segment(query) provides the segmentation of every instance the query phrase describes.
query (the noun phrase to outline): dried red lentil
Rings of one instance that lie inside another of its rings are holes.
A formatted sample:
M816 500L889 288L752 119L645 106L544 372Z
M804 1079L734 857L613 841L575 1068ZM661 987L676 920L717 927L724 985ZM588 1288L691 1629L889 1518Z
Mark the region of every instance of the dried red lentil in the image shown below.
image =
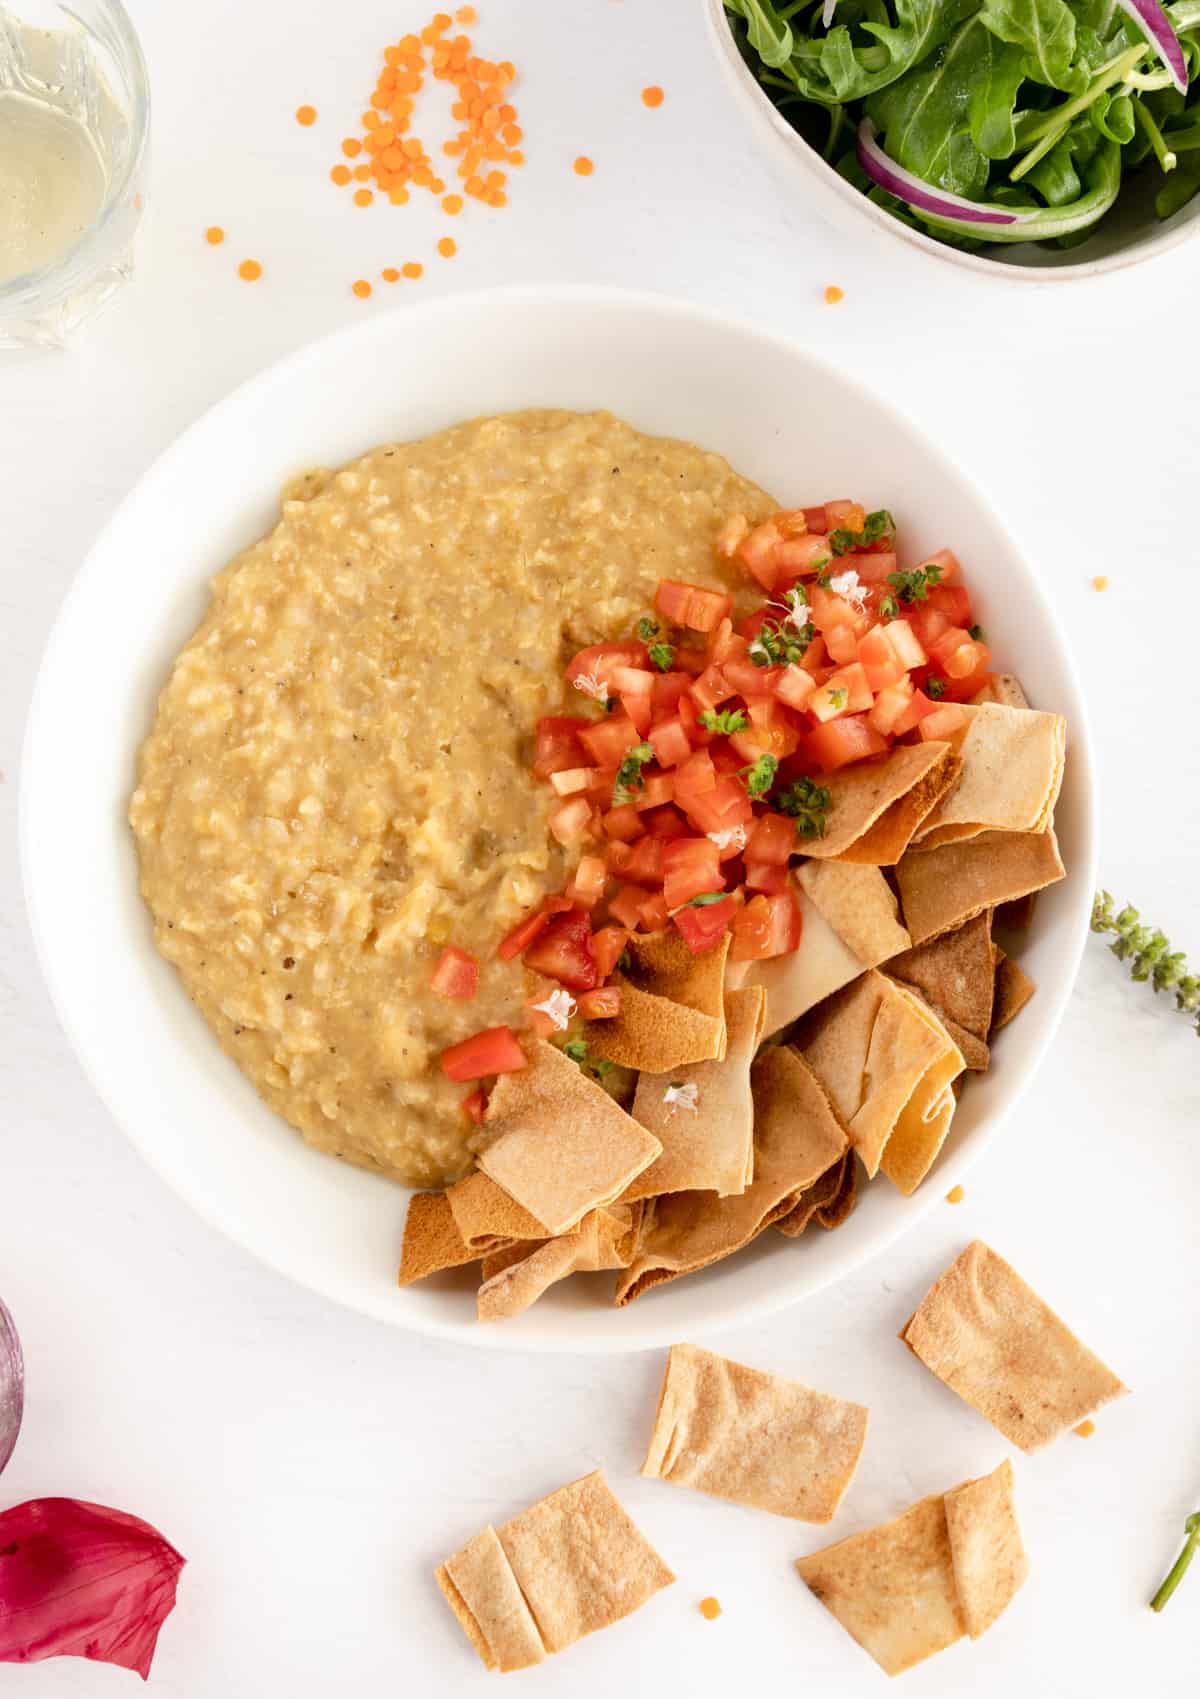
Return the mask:
M262 276L262 264L255 259L246 259L241 262L238 269L238 276L245 281L256 281Z
M446 258L453 257L457 252L457 245L453 238L448 237L444 237L438 240L437 247L439 254Z
M594 170L594 163L588 156L578 156L574 162L574 170L577 175L582 176L590 176Z
M647 108L654 109L662 105L665 97L663 89L656 85L651 85L642 89L641 96L643 103Z
M826 304L833 305L840 303L844 298L844 291L838 286L830 285L825 288L824 293L824 299Z
M361 299L365 299L371 296L372 292L372 287L369 281L362 279L358 279L352 285L352 293Z
M312 126L318 117L315 107L306 104L301 106L296 110L295 117L297 122L304 127Z
M205 233L205 238L208 244L215 246L221 244L225 239L225 232L223 228L218 226L210 226Z

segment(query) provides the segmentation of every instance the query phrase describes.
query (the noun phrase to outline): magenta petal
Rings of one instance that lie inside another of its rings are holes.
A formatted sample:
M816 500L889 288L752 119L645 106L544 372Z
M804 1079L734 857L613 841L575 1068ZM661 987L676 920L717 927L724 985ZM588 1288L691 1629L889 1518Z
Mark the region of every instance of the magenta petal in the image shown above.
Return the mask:
M178 1577L185 1560L153 1527L137 1518L114 1509L67 1498L46 1498L27 1502L0 1514L0 1662L32 1662L55 1656L74 1656L113 1663L148 1677L161 1625L174 1606Z

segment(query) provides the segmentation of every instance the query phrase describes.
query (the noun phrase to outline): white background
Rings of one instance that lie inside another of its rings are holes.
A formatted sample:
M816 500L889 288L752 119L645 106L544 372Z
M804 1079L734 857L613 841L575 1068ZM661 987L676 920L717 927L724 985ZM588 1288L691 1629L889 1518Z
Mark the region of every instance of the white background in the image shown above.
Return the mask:
M882 1691L883 1678L810 1597L789 1565L830 1535L638 1478L662 1359L521 1358L431 1344L343 1312L281 1281L206 1229L144 1168L95 1099L67 1048L42 987L21 909L14 839L20 734L38 657L61 597L95 533L158 451L231 386L311 337L434 292L510 281L575 280L632 284L697 299L823 347L939 434L994 496L1052 587L1089 692L1100 757L1103 879L1200 959L1196 461L1200 371L1195 332L1200 245L1097 286L1005 290L826 229L769 175L725 92L694 0L481 0L480 52L516 61L528 161L506 208L445 219L424 204L357 211L326 176L372 85L380 47L428 17L416 0L206 0L204 7L134 0L155 94L151 217L137 279L74 350L0 359L0 1020L4 1104L0 1180L0 1290L20 1321L29 1365L27 1426L0 1490L0 1506L51 1493L105 1501L150 1518L190 1559L153 1668L154 1690L183 1699L258 1699L492 1692L431 1581L433 1565L473 1533L598 1464L681 1579L637 1617L520 1679L546 1695L714 1695L780 1685L834 1699ZM1093 941L1060 1041L1013 1123L952 1206L855 1279L767 1325L716 1341L728 1354L871 1404L869 1447L833 1535L851 1533L1001 1460L1003 1440L912 1360L894 1336L933 1276L976 1233L1000 1248L1135 1389L1082 1439L1015 1463L1033 1578L999 1625L903 1678L912 1696L1194 1692L1200 1572L1159 1619L1144 1607L1200 1497L1200 1171L1196 1036ZM0 1670L0 1693L39 1699L99 1699L133 1691L134 1676L102 1665L63 1661ZM355 301L349 283L414 257L427 276ZM651 81L667 89L666 106L647 113L637 95ZM440 88L417 129L441 137ZM234 274L246 255L266 268L253 287ZM321 110L311 131L291 119L302 99ZM725 1608L712 1625L695 1608L711 1592ZM446 230L460 241L452 263L433 251ZM595 157L591 180L571 174L577 152ZM230 232L215 251L201 237L210 222ZM840 307L822 304L825 283L846 289Z

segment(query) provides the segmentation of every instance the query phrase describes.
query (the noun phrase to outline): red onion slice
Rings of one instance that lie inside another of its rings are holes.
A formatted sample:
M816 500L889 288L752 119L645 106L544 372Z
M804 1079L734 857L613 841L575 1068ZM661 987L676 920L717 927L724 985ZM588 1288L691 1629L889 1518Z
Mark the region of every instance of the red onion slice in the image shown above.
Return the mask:
M1186 62L1180 43L1170 20L1159 0L1116 0L1116 4L1144 31L1166 66L1178 91L1186 95L1189 86Z
M23 1357L19 1338L11 1314L0 1300L0 1473L4 1469L16 1445L23 1415L24 1375Z
M1017 210L1010 211L984 206L963 197L931 188L925 181L897 164L884 151L876 139L877 132L872 120L864 118L858 129L856 148L858 160L867 175L878 185L915 208L940 217L968 223L1011 226L1021 223L1030 215Z
M822 23L824 28L828 30L833 23L838 0L824 0L822 15Z

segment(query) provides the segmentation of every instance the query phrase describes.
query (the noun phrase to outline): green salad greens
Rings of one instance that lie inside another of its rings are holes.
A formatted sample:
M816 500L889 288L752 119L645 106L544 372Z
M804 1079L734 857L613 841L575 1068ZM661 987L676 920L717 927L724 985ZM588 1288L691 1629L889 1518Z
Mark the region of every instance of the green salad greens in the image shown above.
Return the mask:
M741 50L761 85L783 116L847 179L898 218L958 247L1033 241L1063 247L1083 242L1124 191L1151 197L1158 216L1166 220L1200 191L1200 0L946 0L777 0L723 0Z

